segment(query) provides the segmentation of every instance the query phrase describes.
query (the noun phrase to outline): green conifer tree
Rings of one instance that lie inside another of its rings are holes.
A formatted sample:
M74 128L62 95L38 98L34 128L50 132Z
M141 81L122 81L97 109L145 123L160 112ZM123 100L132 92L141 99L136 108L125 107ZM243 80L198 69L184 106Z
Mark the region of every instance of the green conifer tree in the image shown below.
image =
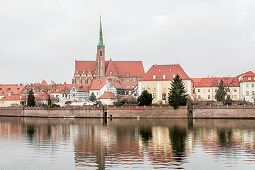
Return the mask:
M95 101L96 99L96 97L94 93L92 92L89 98L90 101Z
M35 99L34 94L32 89L30 89L29 94L27 100L27 106L32 107L36 106L35 105Z
M225 101L226 91L224 87L223 80L221 80L220 83L219 87L216 93L215 97L218 102L220 102L224 103Z
M150 93L146 90L144 90L140 96L139 96L137 101L139 106L142 106L147 105L148 106L152 104L153 97L152 99L152 94Z
M178 74L174 77L174 78L171 84L171 88L169 92L168 99L169 105L173 106L175 108L173 109L178 109L179 106L183 106L186 105L187 99L187 95L185 89L184 84L182 80Z

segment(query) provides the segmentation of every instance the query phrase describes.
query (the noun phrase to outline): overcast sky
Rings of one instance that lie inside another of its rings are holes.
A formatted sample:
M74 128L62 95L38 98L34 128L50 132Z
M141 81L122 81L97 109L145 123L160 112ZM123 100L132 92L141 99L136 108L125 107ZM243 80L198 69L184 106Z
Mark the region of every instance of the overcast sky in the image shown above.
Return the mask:
M70 84L74 72L75 60L95 60L99 31L99 16L101 11L102 18L104 42L106 50L106 59L119 60L142 60L146 71L154 64L180 64L190 77L227 76L233 76L250 70L255 72L255 0L249 0L100 0L0 0L0 84L7 83L28 83L42 80L60 82L66 81Z

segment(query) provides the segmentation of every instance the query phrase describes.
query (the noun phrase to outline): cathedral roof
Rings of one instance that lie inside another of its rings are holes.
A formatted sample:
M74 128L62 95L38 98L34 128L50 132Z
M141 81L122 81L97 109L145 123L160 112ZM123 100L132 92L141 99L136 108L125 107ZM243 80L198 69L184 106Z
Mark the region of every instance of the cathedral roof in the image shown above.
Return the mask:
M145 73L144 72L142 61L112 61L112 65L110 61L105 61L105 67L107 72L108 66L110 67L108 68L114 68L116 72L116 74L120 77L143 77ZM83 71L87 72L90 71L94 72L96 69L96 61L76 61L75 64L75 70L81 73ZM110 69L109 70L110 72Z

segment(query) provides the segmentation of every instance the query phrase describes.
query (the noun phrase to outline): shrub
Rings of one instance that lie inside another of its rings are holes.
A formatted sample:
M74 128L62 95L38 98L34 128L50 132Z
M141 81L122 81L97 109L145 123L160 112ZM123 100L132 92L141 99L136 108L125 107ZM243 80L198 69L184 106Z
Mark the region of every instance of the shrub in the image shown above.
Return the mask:
M152 94L150 93L146 90L144 90L140 96L139 96L137 101L139 106L142 106L147 105L148 106L152 104L153 97L152 99Z

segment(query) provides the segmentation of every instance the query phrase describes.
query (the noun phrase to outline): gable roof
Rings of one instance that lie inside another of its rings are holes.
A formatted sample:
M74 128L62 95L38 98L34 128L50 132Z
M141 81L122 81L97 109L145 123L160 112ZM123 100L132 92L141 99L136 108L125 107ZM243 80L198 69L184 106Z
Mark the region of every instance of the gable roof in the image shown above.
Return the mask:
M0 84L0 96L2 96L14 94L20 94L25 87L26 86L21 86L17 84Z
M90 87L90 90L99 90L105 85L107 80L105 79L93 79Z
M141 78L140 81L160 81L169 80L173 80L173 77L177 75L177 74L179 75L181 79L186 80L191 80L188 75L187 75L179 64L174 64L172 65L153 65L147 72L144 77ZM163 75L165 75L165 79L164 80ZM153 76L156 76L154 80L153 77Z
M107 92L105 93L98 98L99 99L117 99L117 97L111 92Z
M80 85L76 84L74 85L77 90L77 91L84 92L88 92L89 90L89 84L82 84Z
M112 76L118 76L117 72L113 63L111 59L110 60L108 64L108 68L107 66L106 73L104 73L108 76L114 75Z
M122 84L123 89L130 90L134 89L134 87L136 87L138 83L137 81L120 81L121 86Z
M114 70L116 71L116 75L117 75L120 77L143 77L145 73L144 72L142 61L113 61L109 60L111 61L105 61L105 65L106 73L109 74L108 72L112 71L114 74ZM84 70L87 74L90 70L93 74L95 72L96 68L96 61L75 61L75 71L77 71L81 74ZM108 68L109 65L109 70Z
M253 71L249 71L239 76L240 80L240 82L255 82L255 73L251 72ZM250 77L250 81L249 79Z

